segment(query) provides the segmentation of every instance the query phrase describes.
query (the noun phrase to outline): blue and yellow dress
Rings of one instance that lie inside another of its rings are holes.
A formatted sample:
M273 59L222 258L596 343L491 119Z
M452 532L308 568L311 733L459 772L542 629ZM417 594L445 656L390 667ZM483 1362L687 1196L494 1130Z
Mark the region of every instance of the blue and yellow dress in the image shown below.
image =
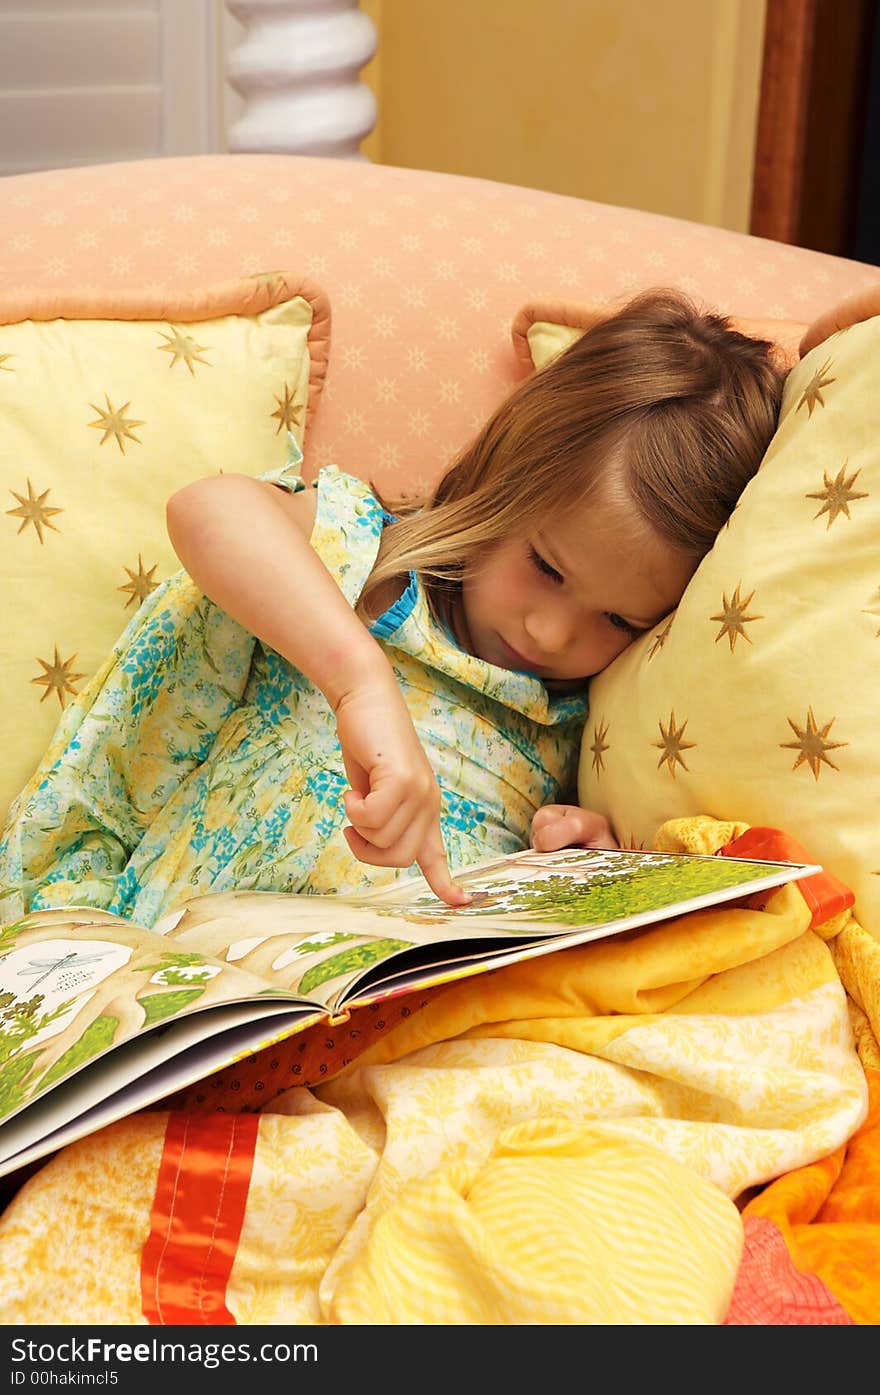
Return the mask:
M38 770L13 804L0 847L0 924L33 909L66 904L104 907L145 926L197 894L240 888L313 893L351 892L395 879L401 869L371 867L354 859L344 838L346 776L331 708L309 679L211 603L182 571L171 577L146 600L86 689L65 712ZM431 614L421 582L413 574L403 595L370 627L391 663L440 786L442 831L451 870L493 854L526 847L533 813L574 785L586 695L552 696L537 678L496 667L462 651ZM331 466L319 471L312 545L354 608L369 577L388 515L366 483ZM305 488L297 460L265 477L294 491Z

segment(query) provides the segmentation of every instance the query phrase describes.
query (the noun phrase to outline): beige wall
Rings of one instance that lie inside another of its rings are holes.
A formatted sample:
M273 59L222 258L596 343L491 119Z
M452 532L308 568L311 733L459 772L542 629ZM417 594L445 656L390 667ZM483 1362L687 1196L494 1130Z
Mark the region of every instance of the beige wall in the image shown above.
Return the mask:
M754 139L758 106L765 0L360 0L379 30L377 56L361 74L377 94L378 126L361 148L375 162L473 175L643 209L743 231L748 227Z

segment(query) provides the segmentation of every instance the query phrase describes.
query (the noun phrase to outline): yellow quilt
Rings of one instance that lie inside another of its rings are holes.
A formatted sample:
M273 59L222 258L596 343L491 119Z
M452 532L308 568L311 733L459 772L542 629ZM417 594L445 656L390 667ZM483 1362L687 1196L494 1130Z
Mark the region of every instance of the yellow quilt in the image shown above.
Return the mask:
M772 1188L826 1164L825 1194L848 1177L846 1152L860 1140L862 1196L866 1165L880 1179L880 1137L865 1165L870 1072L878 1062L880 948L846 912L811 929L811 911L795 883L773 891L764 909L719 908L672 920L627 942L608 940L489 973L436 991L331 1080L284 1089L261 1109L257 1089L223 1072L213 1091L123 1121L60 1152L23 1185L0 1220L0 1323L419 1324L690 1324L877 1321L880 1294L862 1288L857 1304L793 1237L797 1225L822 1222L824 1195L783 1222ZM717 850L745 826L694 818L664 826L662 846L697 851ZM855 1201L848 1208L849 1240L875 1244L880 1228ZM274 1051L273 1067L293 1069L301 1045L295 1037Z

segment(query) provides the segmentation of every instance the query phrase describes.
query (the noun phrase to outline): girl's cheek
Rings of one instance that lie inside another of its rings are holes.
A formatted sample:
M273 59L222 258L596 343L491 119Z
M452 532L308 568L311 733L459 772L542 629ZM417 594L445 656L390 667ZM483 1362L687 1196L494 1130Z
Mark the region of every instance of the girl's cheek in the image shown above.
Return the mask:
M592 646L588 656L588 666L584 668L587 673L595 674L602 671L622 653L633 642L625 636L621 635L620 639L606 637Z
M628 649L633 643L636 637L635 635L630 635L622 634L620 639L614 646L609 662L618 657Z

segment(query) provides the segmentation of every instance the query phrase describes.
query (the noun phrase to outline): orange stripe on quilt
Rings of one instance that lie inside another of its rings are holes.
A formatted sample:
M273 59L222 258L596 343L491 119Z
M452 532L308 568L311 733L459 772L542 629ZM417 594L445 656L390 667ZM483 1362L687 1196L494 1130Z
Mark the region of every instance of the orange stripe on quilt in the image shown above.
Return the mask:
M810 863L816 861L797 840L783 831L770 827L754 826L719 849L720 855L750 859ZM854 906L855 896L851 889L833 874L824 869L821 872L799 879L796 885L811 912L811 928L815 929L836 915ZM759 893L756 901L767 893Z
M172 1111L169 1115L151 1218L151 1230L143 1251L141 1265L141 1291L143 1315L153 1325L235 1324L235 1320L226 1305L226 1291L243 1223L259 1127L258 1115L196 1115Z
M763 1217L745 1217L745 1243L731 1302L724 1325L854 1325L854 1321L817 1275L804 1273L795 1267L780 1230L775 1223Z

